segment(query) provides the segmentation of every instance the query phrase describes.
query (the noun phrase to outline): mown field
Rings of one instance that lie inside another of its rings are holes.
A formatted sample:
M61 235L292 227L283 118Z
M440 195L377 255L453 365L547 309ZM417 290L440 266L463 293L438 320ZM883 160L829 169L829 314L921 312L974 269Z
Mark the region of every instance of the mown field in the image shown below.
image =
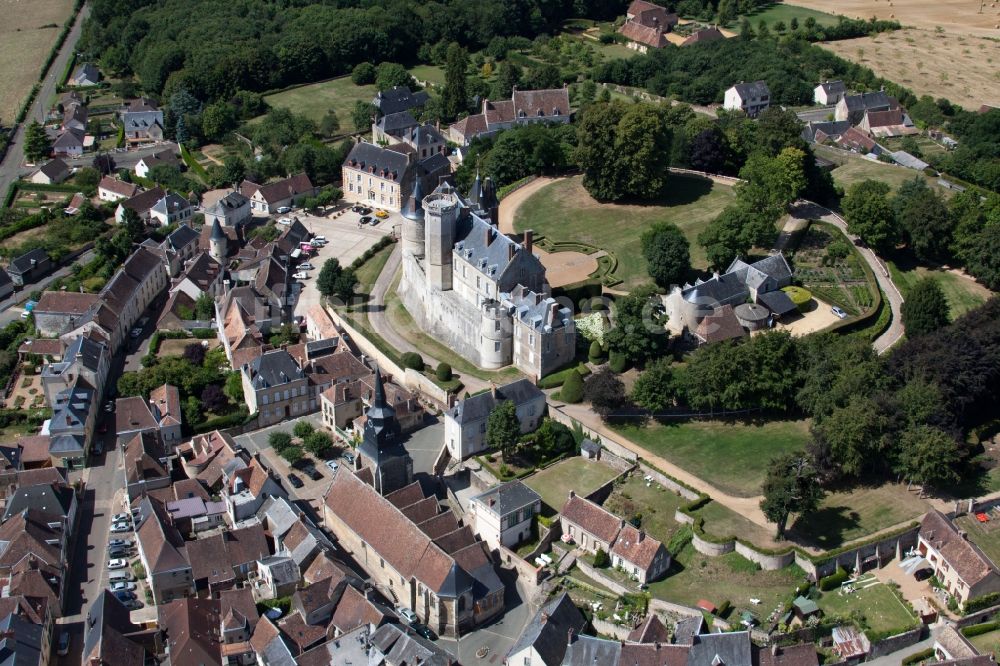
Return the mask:
M265 96L266 102L273 107L286 108L294 112L307 116L318 123L329 110L334 110L340 122L342 133L350 133L354 130L351 120L351 112L357 100L370 102L377 92L374 85L356 86L348 76L308 85Z
M72 10L74 0L0 0L0 14L6 17L0 25L0 43L3 56L0 61L0 125L11 125L18 110L39 78L40 70Z

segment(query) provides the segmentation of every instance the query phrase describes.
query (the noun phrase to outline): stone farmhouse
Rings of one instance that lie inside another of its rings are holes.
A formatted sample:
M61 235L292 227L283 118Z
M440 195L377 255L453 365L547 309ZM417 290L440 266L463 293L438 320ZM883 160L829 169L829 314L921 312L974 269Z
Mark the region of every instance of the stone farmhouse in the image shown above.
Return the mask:
M768 108L770 103L770 90L765 81L757 81L748 83L740 82L725 90L723 108L733 111L743 111L747 116L754 118Z
M476 540L469 528L461 526L452 512L440 510L435 497L425 498L418 481L383 497L360 476L371 476L366 471L356 474L342 466L336 472L324 499L325 525L337 539L340 547L368 572L374 584L391 596L394 603L410 609L436 633L447 636L457 636L499 615L504 609L504 586L494 570L486 545Z
M918 533L917 551L926 561L944 588L963 605L969 600L990 593L1000 592L1000 576L995 565L977 546L967 539L945 515L935 509L925 515Z
M560 521L564 537L568 537L582 549L592 553L602 550L609 554L613 566L623 570L642 584L655 580L666 573L672 559L663 544L588 499L576 495L574 491L570 491L569 499L560 512Z
M791 284L792 271L783 255L779 253L750 264L736 258L724 274L716 274L708 280L697 280L694 285L675 286L665 300L671 330L680 334L684 328L694 333L704 318L711 316L720 316L718 308L728 305L737 310L748 301L766 307L770 314L779 316L795 309L789 298L780 289Z
M493 369L513 364L530 377L541 377L570 362L575 354L576 331L571 311L550 298L543 265L531 251L532 235L526 232L524 243L519 243L499 232L494 223L497 203L491 183L481 184L478 177L467 199L449 185L442 185L424 199L420 188L416 186L404 211L403 246L403 275L398 293L420 327L480 367Z
M458 402L445 412L445 443L452 458L456 460L462 460L486 449L485 437L487 420L490 413L499 403L510 400L514 402L522 433L532 432L539 427L546 410L545 394L526 378L499 387L493 386L491 391L478 394Z
M538 494L519 480L513 480L494 487L470 499L473 529L493 550L502 546L513 549L531 536L536 516L541 512L541 499Z
M651 48L663 48L668 42L666 35L678 24L678 16L667 11L664 7L642 0L633 0L627 10L625 22L617 31L626 38L626 47L645 53Z
M569 100L568 89L564 88L520 91L515 89L510 100L494 101L484 99L480 113L469 116L452 124L449 128L449 138L461 146L467 146L475 137L490 136L503 129L539 122L569 124L571 115Z
M821 105L832 105L837 104L847 93L846 85L840 80L834 81L825 81L817 85L814 89L814 103Z
M164 140L164 123L163 112L156 103L146 97L127 101L119 110L119 115L124 127L124 132L127 143L133 145L158 142Z
M266 216L275 213L280 208L297 206L304 198L315 196L316 189L306 174L302 172L281 180L261 185L245 179L240 185L239 192L250 200L250 207L252 214Z
M838 121L848 121L853 125L858 124L867 111L886 111L899 108L899 101L883 91L874 92L851 95L845 95L837 102L833 118Z

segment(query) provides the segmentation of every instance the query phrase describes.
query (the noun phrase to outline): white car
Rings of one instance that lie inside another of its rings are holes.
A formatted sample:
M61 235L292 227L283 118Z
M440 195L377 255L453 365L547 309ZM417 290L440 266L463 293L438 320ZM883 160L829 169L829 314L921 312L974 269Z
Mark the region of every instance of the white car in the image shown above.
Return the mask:
M297 267L301 271L307 271L312 270L315 268L312 264L308 262L304 262Z
M411 610L407 608L401 607L396 609L397 614L402 618L408 623L412 623L418 621L417 615Z
M290 225L291 223L291 219L286 217L282 217L277 220L277 223L281 225Z
M276 212L279 214L286 214L290 212L291 212L291 207L287 206L283 206L278 208L277 208Z
M110 531L113 533L129 532L132 528L130 523L122 522L117 522L112 525Z
M113 523L128 522L132 521L132 517L130 513L118 513L113 516L112 521Z
M128 563L126 559L120 558L108 560L107 568L110 570L123 569L127 567Z
M309 275L305 272L296 272L291 276L295 279L299 280L303 280L308 279Z
M338 468L339 467L338 463L332 460L327 460L329 461L325 461L325 464L330 470L335 472Z
M109 590L113 592L124 591L132 591L136 589L136 583L123 581L110 583Z
M831 312L836 316L841 319L847 318L848 314L844 310L836 306L831 307Z
M320 242L322 243L326 243L327 241L326 237L323 235L316 235L318 236L314 236L311 240L312 243Z

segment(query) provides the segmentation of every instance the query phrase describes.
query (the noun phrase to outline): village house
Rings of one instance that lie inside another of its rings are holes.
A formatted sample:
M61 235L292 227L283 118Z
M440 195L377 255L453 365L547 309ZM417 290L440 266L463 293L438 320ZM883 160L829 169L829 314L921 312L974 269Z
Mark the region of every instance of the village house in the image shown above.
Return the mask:
M757 81L749 83L740 82L725 90L723 108L733 111L743 111L747 116L754 118L769 107L770 101L770 91L765 81Z
M73 72L67 81L67 85L78 87L86 87L98 85L101 79L100 72L96 65L89 63L81 63Z
M342 466L337 471L324 498L325 524L345 551L369 573L374 584L386 590L396 604L409 608L436 633L448 636L457 636L499 615L504 610L504 586L496 574L484 543L475 540L470 530L463 530L451 512L438 513L436 498L425 502L417 483L383 497L370 485Z
M139 500L135 531L137 548L155 604L164 604L173 600L190 596L195 593L192 568L187 558L187 550L183 539L178 531L170 522L165 509L158 501L147 496Z
M279 208L289 208L299 205L303 199L314 196L316 191L307 175L302 172L281 180L261 185L245 179L240 185L239 192L249 199L252 213L262 216L266 216L278 212Z
M471 115L452 124L448 129L450 139L461 146L468 146L475 137L490 136L503 129L539 122L564 124L570 122L571 114L568 89L564 88L532 90L514 90L510 100L492 101L484 98L480 113Z
M258 422L261 427L318 410L317 400L308 378L292 357L283 349L276 349L263 353L245 365L241 369L245 401L250 412L258 414Z
M18 288L30 284L47 275L52 269L52 263L46 251L40 248L35 248L11 260L7 268L7 272L13 284Z
M45 337L54 337L60 335L68 328L72 327L77 319L85 314L99 299L98 295L94 294L66 291L44 291L32 311L36 327L40 336Z
M138 98L126 102L119 110L119 116L123 125L126 142L131 145L158 142L164 139L164 123L163 112L156 103L147 98Z
M60 157L82 157L85 145L85 134L84 130L74 128L70 128L59 133L53 142L51 152L53 156Z
M171 487L170 466L165 449L155 431L145 431L134 435L126 441L122 449L122 457L124 466L126 491L130 502L151 491Z
M714 25L709 27L700 29L688 36L679 46L686 47L697 44L711 42L726 39L726 36Z
M580 634L586 626L586 619L565 591L543 605L526 625L514 644L507 653L504 662L505 666L561 666L567 647L567 636Z
M223 470L223 488L222 499L226 504L231 524L235 524L256 514L265 501L270 497L285 497L286 493L268 468L264 467L256 458L252 458L246 467L229 471Z
M153 226L167 226L186 222L193 216L194 208L188 200L175 193L168 193L155 203L149 210L150 222Z
M871 92L852 95L844 94L837 103L834 112L834 119L838 121L847 121L856 126L860 122L867 111L886 111L899 108L899 101L882 91Z
M62 355L61 360L47 363L43 366L41 375L43 392L50 407L55 404L57 395L82 380L85 384L99 393L103 392L104 385L110 366L110 354L106 344L81 335L73 338Z
M145 627L132 622L129 609L108 590L102 590L90 606L85 619L82 662L91 665L142 666L155 657L152 649L147 652L148 636Z
M116 402L116 432L119 445L131 440L136 434L147 432L157 434L167 455L172 455L175 449L181 442L182 416L178 388L167 383L150 392L149 401L139 396L118 398Z
M383 147L372 143L360 142L354 146L342 165L342 180L345 185L344 200L350 203L359 203L399 212L412 190L425 188L435 186L440 178L449 174L451 170L450 163L441 150L433 151L425 158L420 158L416 148L402 142Z
M562 508L559 515L563 535L568 538L580 548L594 554L599 550L609 552L626 522L595 503L577 495L571 490L567 501Z
M142 178L149 178L151 171L154 167L164 165L177 168L181 167L182 163L175 152L175 148L171 147L156 152L150 155L144 156L137 162L133 170L136 175Z
M992 562L979 548L960 532L946 516L937 510L931 510L924 517L919 530L917 549L921 556L925 559L944 589L963 605L972 599L991 593L1000 592L1000 575Z
M112 202L130 199L136 195L139 191L139 187L135 184L126 182L114 177L105 175L98 184L98 196L101 201L105 201Z
M377 112L381 116L409 111L423 107L429 99L428 93L424 91L412 92L407 86L395 86L386 90L378 92L372 102Z
M846 95L847 91L844 82L840 80L834 81L826 81L819 84L814 88L814 103L820 105L836 105Z
M149 223L151 211L154 205L166 196L166 192L158 186L148 190L140 192L120 202L115 213L115 220L119 225L123 222L126 208L132 210L146 223Z
M192 301L196 301L201 297L206 294L213 299L222 294L224 271L218 260L205 251L185 263L183 273L175 279L169 291L171 295L178 291L184 292Z
M662 543L646 534L643 530L626 523L622 528L610 552L612 566L620 568L642 585L649 583L663 576L669 568L671 561L671 556Z
M478 394L460 401L445 412L445 442L452 457L456 460L461 460L486 450L486 427L489 414L496 406L505 401L510 401L514 403L522 434L532 432L538 428L546 412L545 394L527 379L521 379L499 387L493 386L490 391Z
M87 126L89 114L86 106L82 104L73 104L65 109L61 124L62 130L74 130L85 134L87 130Z
M663 48L667 43L666 35L679 23L677 14L670 13L662 6L641 0L633 0L627 10L625 21L618 31L626 40L626 46L645 54L649 48Z
M205 224L211 225L217 222L224 227L236 227L249 221L252 216L251 203L250 199L239 192L233 190L204 210Z
M532 538L535 533L535 518L541 511L541 498L537 493L517 479L499 485L475 496L470 501L473 529L493 550L503 546L510 549L516 548L519 544Z
M69 168L63 160L57 158L49 161L31 173L28 179L33 184L49 185L62 183L70 176L70 172Z
M158 247L160 251L164 254L167 265L168 272L171 277L176 277L186 264L189 259L193 258L199 249L199 233L188 224L182 224L174 231L170 233Z

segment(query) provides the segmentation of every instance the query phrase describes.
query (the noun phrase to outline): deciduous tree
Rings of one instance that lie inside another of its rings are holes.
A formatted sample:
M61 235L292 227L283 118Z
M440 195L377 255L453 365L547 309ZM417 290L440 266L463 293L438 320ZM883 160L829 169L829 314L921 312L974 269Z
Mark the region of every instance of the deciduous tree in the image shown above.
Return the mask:
M622 354L633 364L641 364L648 359L660 357L666 348L668 337L664 328L666 318L660 301L651 288L640 288L616 300L612 312L612 328L606 334L605 340L609 349Z
M520 434L520 424L517 417L515 404L511 401L505 400L495 407L488 417L486 431L486 446L500 451L504 461L508 462L516 447Z
M661 358L649 364L636 380L631 393L631 400L639 406L655 414L663 411L673 404L675 388L672 364L670 358Z
M688 240L676 225L668 222L659 222L642 234L641 239L643 255L647 262L649 274L660 287L668 288L672 285L683 284L684 280L691 268L689 246Z
M882 181L866 180L851 185L841 203L842 209L850 232L859 236L865 243L878 252L883 252L894 247L900 238L896 216L889 198L890 187Z
M445 73L445 83L442 95L443 114L446 119L456 119L458 114L466 110L468 103L468 99L466 87L467 83L466 79L468 66L468 52L457 43L452 43L447 50Z
M51 150L51 144L43 126L36 121L32 121L26 128L24 142L24 150L25 156L30 162L37 163L41 161L48 156Z
M901 308L902 321L908 336L917 337L933 332L948 324L949 320L949 307L939 282L933 278L927 277L920 280L909 289Z
M768 521L776 523L777 538L781 539L784 535L789 516L794 513L800 516L808 515L817 509L825 494L819 483L818 475L807 455L803 452L796 452L771 461L762 490L764 497L760 503L760 507Z
M606 418L625 405L627 396L623 384L617 375L606 368L602 368L587 378L584 384L584 396L591 404L593 410L604 418Z

